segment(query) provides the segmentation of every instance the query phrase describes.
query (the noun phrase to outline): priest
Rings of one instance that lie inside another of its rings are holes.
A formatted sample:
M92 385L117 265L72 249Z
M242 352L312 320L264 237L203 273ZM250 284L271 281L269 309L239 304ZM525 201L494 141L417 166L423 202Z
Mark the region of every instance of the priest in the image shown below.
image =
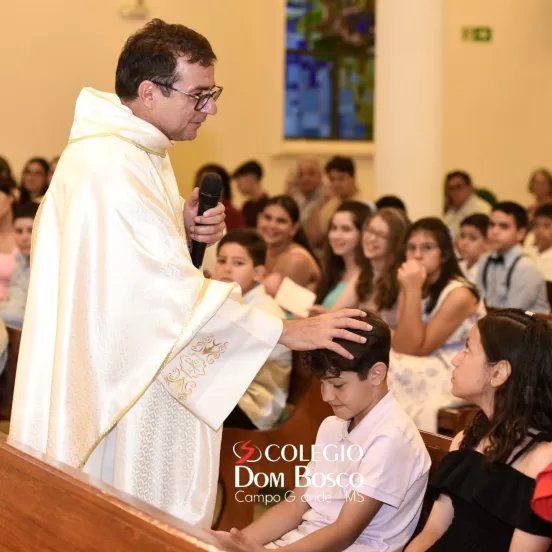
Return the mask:
M206 279L191 263L189 249L191 239L209 244L218 241L224 229L224 209L221 205L197 217L198 190L185 205L181 199L168 154L174 141L193 140L209 115L215 115L222 88L216 85L214 73L215 56L206 38L185 27L154 20L128 39L120 56L116 73L116 95L85 88L78 98L69 143L61 157L49 189L41 205L33 235L30 284L22 337L10 433L13 439L101 479L188 522L207 528L211 524L216 494L222 422L237 403L277 342L296 350L327 348L348 354L332 340L339 336L359 341L347 328L367 329L359 311L352 310L302 321L285 322L242 305L238 286Z

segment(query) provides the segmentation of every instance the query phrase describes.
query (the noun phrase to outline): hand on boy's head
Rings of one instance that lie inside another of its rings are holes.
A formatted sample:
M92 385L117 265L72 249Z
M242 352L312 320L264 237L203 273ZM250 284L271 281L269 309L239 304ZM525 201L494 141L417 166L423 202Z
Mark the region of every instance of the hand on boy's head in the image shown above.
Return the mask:
M405 287L417 287L422 288L428 274L424 265L416 260L410 260L403 263L399 269L397 276L399 284Z
M283 331L279 342L290 349L298 351L310 351L318 349L328 349L348 359L354 358L346 349L333 340L342 339L359 343L365 343L367 339L348 330L371 331L373 326L358 319L366 317L366 313L357 309L344 309L339 311L301 320L284 321Z

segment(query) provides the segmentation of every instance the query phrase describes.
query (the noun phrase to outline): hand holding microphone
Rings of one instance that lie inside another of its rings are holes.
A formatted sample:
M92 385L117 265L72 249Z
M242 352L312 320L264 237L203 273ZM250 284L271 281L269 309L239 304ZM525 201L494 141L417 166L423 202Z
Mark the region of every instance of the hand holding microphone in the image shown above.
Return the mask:
M192 238L192 247L191 254L192 262L197 269L201 266L207 245L214 244L222 238L225 227L224 221L225 217L223 204L219 204L222 187L222 180L217 174L207 173L201 183L199 190L195 189L190 199L186 204L184 216L187 235Z

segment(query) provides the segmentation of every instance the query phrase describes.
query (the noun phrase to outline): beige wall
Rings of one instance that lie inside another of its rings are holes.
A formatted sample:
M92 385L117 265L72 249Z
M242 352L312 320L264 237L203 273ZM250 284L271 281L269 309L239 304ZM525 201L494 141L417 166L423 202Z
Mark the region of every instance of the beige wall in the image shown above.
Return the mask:
M446 170L461 167L471 172L477 185L495 190L501 199L512 199L527 204L532 200L526 190L529 173L540 165L552 165L552 73L551 69L552 51L552 2L548 0L447 0L445 67L445 114L444 163ZM495 37L491 44L462 42L461 29L464 25L491 26Z
M552 57L552 33L547 32L552 18L551 0L528 0L522 5L514 0L447 0L445 59L445 168L461 167L472 172L478 185L495 189L500 196L529 201L524 191L527 175L534 166L548 163L548 148L552 141L552 73L549 68ZM266 185L273 194L282 190L286 176L299 154L314 154L324 159L334 152L354 154L358 161L360 184L367 197L371 197L373 183L371 146L282 143L284 0L147 0L151 16L186 24L207 35L218 54L217 81L225 88L218 115L205 126L195 142L178 145L172 157L182 191L187 194L195 170L204 162L217 160L231 169L246 158L258 158L266 167ZM119 11L125 0L31 0L25 3L7 2L2 5L4 26L0 39L2 130L0 137L0 155L6 155L18 173L25 159L33 155L54 156L63 149L69 132L75 100L83 85L112 91L117 57L126 37L144 22L121 19ZM462 25L492 25L495 35L493 44L464 43L460 39Z

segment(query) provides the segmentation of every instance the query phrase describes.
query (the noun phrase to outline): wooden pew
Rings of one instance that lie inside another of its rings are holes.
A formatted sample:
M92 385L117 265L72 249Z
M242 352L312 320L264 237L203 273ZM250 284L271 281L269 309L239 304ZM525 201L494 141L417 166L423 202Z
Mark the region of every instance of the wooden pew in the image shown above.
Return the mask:
M105 484L92 480L79 471L13 443L8 437L0 433L0 552L194 552L224 550L217 543L214 537Z
M446 436L434 434L429 432L420 431L424 443L431 459L430 477L435 473L444 457L448 454L449 449L452 442L451 438Z
M478 406L472 405L464 405L460 406L443 408L438 411L438 434L454 437L458 433L466 428L472 422L479 410Z
M8 327L6 327L9 336L8 347L8 355L5 369L1 377L0 408L0 421L10 419L13 396L21 337L21 331Z

